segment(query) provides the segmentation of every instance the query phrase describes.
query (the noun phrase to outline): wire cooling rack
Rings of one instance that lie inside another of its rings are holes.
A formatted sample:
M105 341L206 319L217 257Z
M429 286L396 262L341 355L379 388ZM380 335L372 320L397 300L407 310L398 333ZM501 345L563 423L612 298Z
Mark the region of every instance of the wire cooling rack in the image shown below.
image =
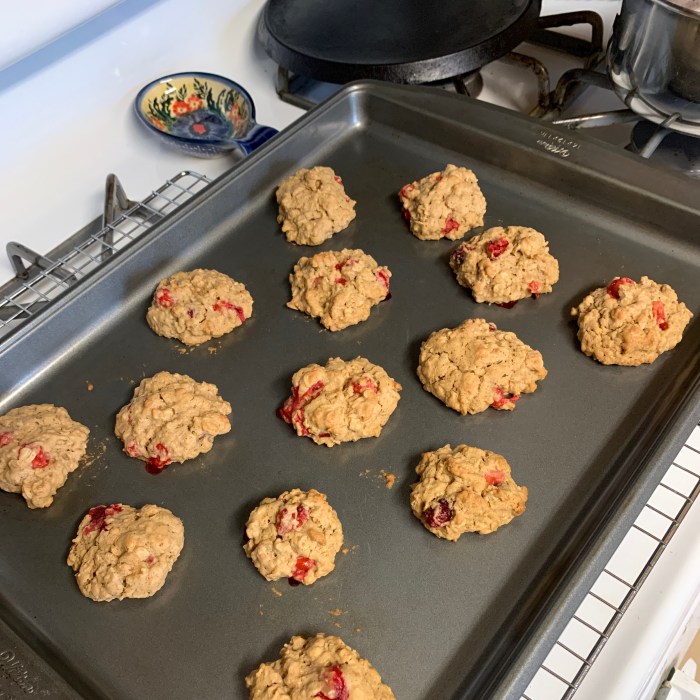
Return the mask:
M520 700L571 700L617 625L700 493L700 425L691 435L613 556L535 675ZM116 176L108 175L104 215L59 245L46 255L40 255L17 243L8 243L8 251L16 276L0 288L0 344L8 333L47 309L51 303L91 273L103 267L165 217L206 187L211 182L207 177L191 171L182 171L138 203L128 199Z
M691 434L614 554L528 686L521 700L568 700L573 697L593 664L700 493L700 424Z
M128 199L116 176L108 176L107 181L104 213L102 219L92 222L45 255L40 255L18 243L8 243L7 250L16 276L0 288L0 344L6 335L49 307L51 303L91 273L104 266L133 242L148 232L153 226L203 189L211 181L206 177L191 171L183 171L167 181L140 202L134 202Z

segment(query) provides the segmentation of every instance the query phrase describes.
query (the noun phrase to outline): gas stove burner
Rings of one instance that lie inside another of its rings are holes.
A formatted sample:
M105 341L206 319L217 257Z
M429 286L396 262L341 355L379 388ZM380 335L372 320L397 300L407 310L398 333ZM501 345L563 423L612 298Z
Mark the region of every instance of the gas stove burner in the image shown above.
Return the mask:
M670 169L681 172L691 177L700 179L700 138L672 131L645 120L640 120L633 128L628 150L648 158Z
M258 27L258 36L267 53L282 67L297 75L337 84L360 79L375 79L410 84L435 82L472 72L509 52L537 28L541 0L442 0L439 10L423 0L354 0L350 2L319 2L315 0L268 0Z

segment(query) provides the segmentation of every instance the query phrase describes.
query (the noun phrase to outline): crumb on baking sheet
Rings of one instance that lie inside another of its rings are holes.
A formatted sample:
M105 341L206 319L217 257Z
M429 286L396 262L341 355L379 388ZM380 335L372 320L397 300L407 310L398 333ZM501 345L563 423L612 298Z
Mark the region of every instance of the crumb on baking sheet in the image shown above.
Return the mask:
M350 547L344 546L346 547L341 548L340 552L345 555L346 555L352 552L353 553L358 549L358 545L356 544Z
M271 589L271 590L276 597L282 597L283 594L277 589L273 586Z
M348 611L344 611L339 608L335 608L328 611L331 616L338 617L344 614Z
M93 383L89 381L86 381L86 389L89 391L93 391L94 387Z
M353 631L357 634L361 634L362 632L362 631L361 627L357 626L358 627L355 627Z
M362 471L359 474L360 477L368 477L370 473L370 469L366 469Z
M396 480L396 475L390 472L384 470L380 470L380 476L384 478L386 488L389 489L393 488Z
M216 354L218 349L217 347L208 347L207 350L209 354Z

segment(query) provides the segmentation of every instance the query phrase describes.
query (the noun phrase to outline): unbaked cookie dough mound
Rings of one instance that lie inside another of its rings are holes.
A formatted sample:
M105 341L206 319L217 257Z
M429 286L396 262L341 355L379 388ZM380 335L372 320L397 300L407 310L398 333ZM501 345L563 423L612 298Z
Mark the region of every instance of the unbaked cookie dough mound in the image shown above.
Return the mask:
M307 585L328 574L335 568L335 558L343 543L343 534L341 524L335 511L328 503L325 495L311 488L307 493L297 488L283 493L277 498L265 498L252 512L246 524L246 533L248 540L244 546L244 550L262 576L270 582L283 578Z
M552 292L552 287L559 279L559 262L550 254L548 244L543 234L529 227L510 226L491 228L460 244L453 252L450 258L450 265L460 285L470 289L476 302L508 304L530 296L537 297L541 294Z
M500 331L494 324L482 319L469 319L453 329L446 328L435 332L422 344L417 373L425 389L451 408L462 414L474 414L486 410L489 406L498 410L514 410L521 393L533 393L537 387L536 383L546 377L548 371L544 368L541 354L524 343L512 332Z
M310 437L315 443L330 447L342 443L380 435L381 431L398 404L401 385L390 377L383 368L360 356L350 361L334 358L329 359L325 366L312 364L297 371L292 378L292 394L278 411L278 415L293 427L298 435Z
M156 593L164 584L166 578L184 545L184 530L182 521L166 509L153 505L147 505L139 509L123 504L113 504L109 506L102 505L91 508L81 521L69 552L67 563L75 571L77 583L83 595L95 601L121 600L125 598L147 598Z
M212 450L214 436L229 433L231 426L228 416L231 412L231 405L219 396L217 387L213 384L195 381L190 376L160 371L152 377L143 379L134 392L133 399L118 412L114 434L124 442L124 451L130 456L145 461L147 470L156 474L172 462L182 462Z
M356 215L354 208L356 203L346 193L341 179L330 167L317 166L310 169L301 169L283 181L276 190L276 197L279 208L277 219L288 241L301 245L319 245L336 233L346 228Z
M228 333L239 326L252 315L253 299L243 284L216 270L196 269L191 271L177 273L160 281L156 289L146 317L148 324L156 334L170 338L175 338L187 345L197 345Z
M475 174L469 169L450 164L441 172L436 172L404 186L399 193L404 215L409 222L411 232L418 238L424 240L438 240L444 238L455 240L462 238L467 231L483 225L483 220L486 209L486 201L480 189Z
M303 257L297 262L289 279L293 298L287 303L288 307L318 318L323 326L332 331L337 331L364 321L369 317L372 307L389 297L389 280L392 274L387 267L379 266L374 258L358 249L344 249L340 251L325 251L310 257Z
M23 496L29 508L44 508L50 506L57 490L65 484L68 474L77 469L80 460L86 451L89 428L71 419L66 409L49 404L36 404L15 408L0 417L0 489L8 492L19 493Z
M570 311L578 320L578 337L583 352L604 364L635 366L655 361L662 353L673 348L681 341L683 332L693 315L683 303L679 301L674 290L668 284L658 284L644 275L638 283L627 277L615 277L607 287L599 288L584 298L579 305Z
M449 444L437 450L424 453L415 471L421 479L411 486L411 506L414 514L430 532L441 538L456 541L465 532L491 533L525 511L528 494L527 488L516 484L512 478L510 466L502 455L463 444L452 449Z
M323 700L395 700L395 696L391 689L381 681L381 677L371 664L336 636L328 636L321 633L311 637L294 636L281 650L280 659L274 662L262 664L245 678L250 693L249 700L312 700L317 697Z

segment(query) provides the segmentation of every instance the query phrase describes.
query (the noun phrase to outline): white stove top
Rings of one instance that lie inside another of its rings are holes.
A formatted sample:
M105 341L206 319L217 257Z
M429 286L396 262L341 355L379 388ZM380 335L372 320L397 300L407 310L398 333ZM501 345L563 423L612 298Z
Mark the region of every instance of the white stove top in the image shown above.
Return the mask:
M0 172L0 188L4 203L0 244L16 240L43 254L102 213L105 175L116 172L131 199L141 199L179 171L192 170L214 178L236 163L233 156L204 161L167 149L135 120L132 102L140 87L154 78L177 71L198 70L227 75L246 87L256 103L258 122L282 129L300 116L303 111L280 101L274 91L276 67L255 40L255 31L263 0L202 0L196 3L179 0L123 0L117 4L102 1L105 12L0 72L0 129L4 136L3 166ZM647 697L666 666L674 648L674 638L698 603L700 562L700 508L694 507L576 694L577 700ZM480 98L522 110L534 105L534 78L515 68L495 67L484 70L485 88ZM589 8L601 14L609 31L619 0L544 0L542 15ZM14 273L5 257L0 258L0 282L10 278ZM17 27L27 7L15 6ZM4 11L5 27L12 27L13 13ZM591 109L611 108L610 104L597 103ZM533 700L560 695L532 695ZM614 97L595 98L614 102Z

